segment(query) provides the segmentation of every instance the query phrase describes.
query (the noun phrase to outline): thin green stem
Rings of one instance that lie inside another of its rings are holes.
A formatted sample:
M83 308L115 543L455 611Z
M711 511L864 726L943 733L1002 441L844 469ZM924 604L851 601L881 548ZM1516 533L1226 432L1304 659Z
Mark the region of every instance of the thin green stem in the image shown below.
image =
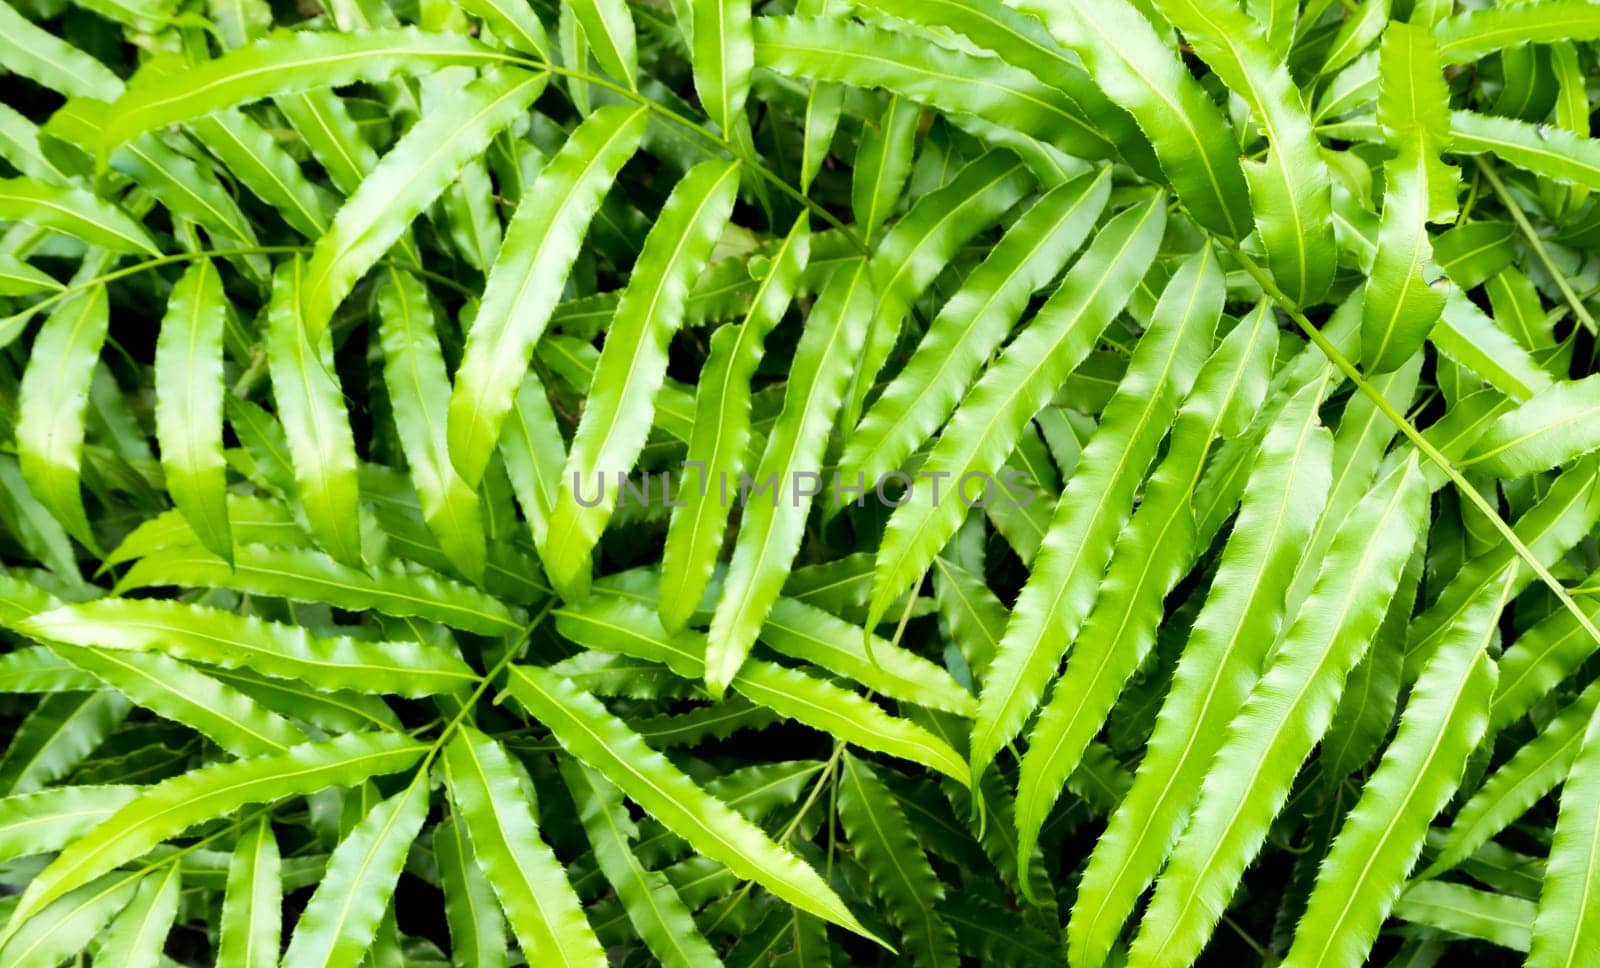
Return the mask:
M864 241L846 224L777 174L710 129L635 90L595 74L528 58L507 56L509 62L592 84L642 106L724 151L793 200L804 206L843 235L852 246L865 255L871 251Z
M1493 191L1507 210L1550 275L1575 315L1592 334L1600 335L1600 327L1583 303L1582 299L1574 292L1562 271L1557 265L1526 215L1515 201L1488 161L1478 158L1478 169L1489 183Z
M1400 431L1421 453L1440 468L1462 496L1486 517L1518 556L1573 616L1579 625L1596 643L1600 643L1600 631L1546 566L1537 558L1487 499L1466 479L1455 465L1417 430L1410 420L1364 378L1358 368L1339 351L1314 324L1281 293L1268 272L1241 250L1232 248L1236 258L1267 294L1277 302L1316 346Z
M785 845L798 828L803 819L815 804L824 788L829 789L827 873L831 875L833 862L835 829L834 824L837 808L837 774L846 746L843 740L836 738L828 761L799 809L786 826L775 842L780 846ZM727 915L737 908L738 904L753 885L754 881L745 881L715 922L706 928L705 933L710 934ZM909 616L912 609L909 605L891 643L898 648L905 626L905 616ZM870 690L866 695L869 701L873 694ZM914 605L915 597L914 591L910 599Z
M532 635L556 605L556 599L551 598L523 629L515 641L508 645L504 654L481 678L474 690L462 703L460 708L444 727L418 768L419 774L425 773L463 720L473 709L478 701L493 682L520 653Z
M1269 952L1230 917L1224 913L1221 919L1223 923L1233 930L1237 936L1245 942L1257 955L1263 959L1269 958Z
M787 843L816 802L824 788L831 788L845 747L843 742L836 739L832 753L798 810L775 841L780 847ZM713 934L722 921L735 911L754 885L753 881L745 880L731 897L716 919L704 928L703 932L706 936Z
M133 275L170 264L202 258L228 258L238 256L279 254L308 251L311 247L307 245L286 245L282 246L263 246L187 251L155 257L65 287L0 321L0 331L15 321L26 318L77 293Z

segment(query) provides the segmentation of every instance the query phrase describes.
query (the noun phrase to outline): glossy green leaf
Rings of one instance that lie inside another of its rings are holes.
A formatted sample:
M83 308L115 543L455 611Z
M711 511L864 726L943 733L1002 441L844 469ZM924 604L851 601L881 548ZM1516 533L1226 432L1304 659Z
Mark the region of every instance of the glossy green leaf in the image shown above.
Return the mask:
M126 717L130 709L128 700L110 689L91 692L65 692L47 696L40 701L16 729L0 763L0 790L13 794L35 791L65 776L82 762Z
M1160 195L1117 216L1098 236L1066 276L1055 293L976 384L958 408L921 471L922 476L942 473L959 485L964 474L994 474L1026 422L1044 406L1059 380L1084 358L1113 312L1123 303L1132 284L1147 269L1165 225L1165 210ZM869 626L918 578L959 523L964 501L933 502L930 492L918 492L892 515L880 550Z
M807 317L780 413L754 475L755 489L740 498L746 507L727 577L713 617L705 653L705 682L714 695L720 696L737 675L781 589L799 547L809 507L820 489L826 437L847 389L851 370L862 345L874 292L867 261L838 269Z
M629 819L620 790L598 772L572 759L562 762L562 775L576 803L581 804L580 819L598 864L618 894L629 917L650 950L667 966L717 965L721 963L708 941L698 931L688 907L662 872L646 870L634 855L628 841L637 835L636 825Z
M136 787L124 785L79 785L46 789L0 798L0 856L8 860L58 850L87 833L139 794Z
M878 374L894 350L905 319L915 303L958 254L961 246L993 224L1025 194L1030 181L1024 164L1008 151L989 151L960 170L948 183L918 198L902 218L898 219L878 244L870 261L877 303L840 421L847 434L855 427Z
M342 636L314 636L304 628L172 601L106 599L44 612L22 623L29 633L49 641L112 650L162 654L228 668L248 667L269 676L306 682L325 689L347 689L418 696L447 692L473 684L477 677L458 657L440 648L416 642L373 642Z
M1478 890L1464 885L1426 880L1409 887L1394 907L1393 917L1468 937L1481 939L1513 950L1524 951L1528 949L1536 905L1531 901L1507 895Z
M1172 51L1167 49L1140 10L1123 0L1101 4L1075 0L1060 4L1016 2L1016 8L1039 19L1059 44L1077 54L1106 96L1133 116L1151 143L1175 191L1202 225L1231 239L1248 235L1251 218L1248 190L1229 125Z
M883 752L920 763L964 783L968 774L964 763L950 745L912 721L889 715L874 703L848 690L800 671L757 659L746 660L729 687L754 703L866 749ZM564 610L558 617L558 626L566 637L594 649L631 656L666 665L681 678L704 678L705 635L688 631L669 636L648 609L641 605L595 595L580 609ZM888 668L901 664L889 657Z
M1431 249L1425 224L1452 216L1455 210L1456 171L1442 163L1437 154L1448 136L1444 114L1448 99L1437 50L1427 32L1404 24L1391 24L1381 47L1379 121L1390 141L1397 144L1399 155L1385 165L1384 201L1374 268L1363 295L1362 362L1367 371L1382 372L1396 368L1416 351L1443 311L1445 296L1428 277Z
M300 297L305 328L313 339L319 338L337 306L377 259L396 242L412 220L454 180L465 163L482 152L494 135L524 112L543 89L548 75L509 70L475 80L432 109L371 171L339 211L327 233L318 240L305 267Z
M127 653L104 649L59 647L64 657L83 670L90 673L140 707L193 728L228 752L243 757L283 752L308 739L301 730L237 690L161 653Z
M444 750L443 768L458 821L469 831L474 856L497 896L520 945L530 962L601 965L606 959L556 858L539 834L534 816L508 755L497 743L471 727L461 726Z
M1159 177L1160 170L1152 150L1132 118L1103 93L1079 62L1058 44L1037 20L996 0L979 0L969 3L958 0L871 0L870 7L928 27L952 30L1065 93L1079 107L1093 127L1115 143L1125 161L1147 176Z
M0 62L10 71L69 96L84 96L107 100L115 99L122 92L122 83L112 71L94 57L32 23L17 8L7 5L0 9Z
M121 210L82 189L46 184L27 178L0 179L0 219L23 222L56 231L90 245L99 246L114 252L159 255L159 250L141 225Z
M1453 626L1449 638L1434 652L1408 698L1395 735L1325 859L1325 867L1309 899L1286 963L1300 965L1362 964L1423 843L1430 819L1447 803L1487 724L1487 706L1495 688L1496 670L1489 649L1495 631L1494 618L1504 598L1488 594Z
M545 166L508 226L499 257L487 280L475 326L471 328L461 364L456 374L449 410L449 442L452 462L465 481L474 487L480 481L535 345L559 296L559 288L579 250L580 241L618 170L637 148L644 129L645 111L618 107L596 111L573 133L559 153Z
M124 589L176 583L186 585L219 588L308 602L323 602L354 611L372 610L399 617L415 617L478 633L491 635L517 631L522 627L503 603L473 588L424 571L399 569L356 570L314 551L258 545L236 546L234 567L197 549L172 548L145 557L126 573L120 584Z
M805 216L800 217L773 258L750 311L741 324L718 330L695 399L695 420L685 464L683 507L674 510L662 555L662 586L658 605L663 625L672 632L683 629L709 584L731 510L731 502L724 498L727 484L746 469L746 456L751 444L751 381L764 353L764 340L789 306L810 252L810 236Z
M1566 778L1581 748L1588 725L1600 703L1600 687L1590 686L1578 698L1555 714L1534 739L1518 749L1510 759L1494 771L1479 785L1477 792L1458 809L1426 874L1434 874L1458 866L1510 825Z
M228 868L218 955L220 961L246 968L268 968L278 963L282 915L281 857L270 822L264 817L247 827L234 848Z
M0 951L7 963L30 968L49 968L79 954L110 920L132 900L140 884L142 872L119 872L104 876L65 895L33 918L9 932L8 940L0 944Z
M408 850L420 830L427 813L429 784L425 774L419 774L404 790L374 806L337 846L329 859L327 872L307 903L295 927L282 962L284 966L357 965L372 944L378 924L388 906Z
M200 768L151 787L86 836L66 848L31 883L13 915L13 924L21 923L47 905L143 853L166 838L192 826L225 815L246 804L276 800L329 785L350 785L372 776L403 770L419 758L427 747L404 736L392 734L354 734L327 742L303 744L285 753Z
M939 312L911 358L880 395L849 440L841 460L841 475L849 480L858 473L872 483L898 467L953 412L965 389L977 378L983 362L998 348L1027 306L1028 299L1051 280L1086 237L1104 207L1110 188L1107 170L1084 175L1043 195L1014 225Z
M513 0L463 0L461 6L490 26L498 39L517 50L538 55L541 60L549 61L550 53L547 34L542 23L529 5Z
M22 476L31 492L78 541L93 549L98 546L83 503L80 482L85 428L83 423L94 366L110 327L107 290L97 285L62 302L45 321L24 374L20 392L20 418L14 428Z
M1345 676L1369 644L1411 549L1424 512L1425 488L1414 458L1394 470L1369 493L1341 527L1313 590L1230 726L1214 761L1222 768L1207 773L1187 828L1161 877L1130 955L1132 965L1193 958L1266 833L1261 819L1281 810L1293 774L1326 728Z
M1463 464L1478 472L1506 478L1520 477L1564 465L1600 447L1600 439L1594 439L1592 414L1600 407L1600 380L1586 379L1555 384L1498 419L1480 438Z
M1528 963L1535 966L1568 966L1580 964L1600 938L1600 912L1594 899L1600 868L1596 845L1600 835L1594 809L1596 793L1596 728L1591 720L1564 786L1549 860L1533 928Z
M618 785L630 797L707 856L729 867L734 873L756 881L799 908L866 937L872 938L815 871L765 837L764 833L702 789L659 754L652 751L593 698L557 676L535 667L512 666L509 688L518 701L550 729L563 746Z
M450 385L436 335L434 315L425 288L411 275L392 269L377 296L380 324L379 333L385 359L384 374L394 409L396 424L421 504L422 514L445 554L466 577L481 581L485 565L485 542L477 492L458 476L449 458L446 420Z
M1159 0L1159 9L1219 78L1246 103L1269 143L1268 160L1243 164L1259 237L1271 271L1280 289L1296 304L1314 303L1325 295L1332 280L1335 258L1329 177L1304 104L1287 69L1279 63L1283 27L1276 23L1261 25L1235 4L1213 0Z
M489 65L503 60L504 56L460 34L428 33L409 28L389 28L354 34L297 31L271 36L176 73L163 69L144 77L136 76L116 102L104 136L107 149L143 134L253 101L319 88L343 86L359 80L385 81L399 72L425 72L455 65Z
M990 135L998 146L1014 147L1019 136L1083 157L1104 158L1113 146L1085 120L1070 99L1026 73L991 57L983 57L932 44L907 34L830 19L761 17L753 23L756 65L779 72L864 87L882 87L917 103L970 116L995 127ZM961 84L948 83L953 76L963 79Z
M170 297L157 348L157 435L168 489L202 545L225 560L232 558L233 538L228 515L226 464L223 454L223 333L227 308L218 272L208 261L199 260L183 275Z
M445 915L449 926L453 963L460 968L500 968L508 963L506 923L492 886L479 866L464 822L453 815L434 827L433 845L445 897Z
M695 86L707 114L726 136L733 139L746 123L745 110L755 59L751 24L753 7L748 0L695 0L692 4L691 59L695 69Z
M634 21L624 0L565 0L564 4L570 7L582 29L590 50L605 72L632 88L637 86L638 60Z
M620 477L631 469L643 447L655 396L665 376L668 345L681 322L687 285L704 267L732 209L738 182L738 163L707 162L688 173L676 187L650 233L617 312L589 389L582 417L574 436L541 553L552 582L568 597L581 597L589 582L590 556L619 498ZM599 489L598 503L586 498L590 486Z
M1250 473L1233 535L1228 541L1210 589L1179 660L1134 784L1112 815L1107 831L1091 857L1067 931L1071 952L1086 963L1103 958L1138 897L1158 871L1193 806L1193 791L1212 765L1228 722L1238 713L1257 678L1267 652L1286 622L1284 598L1293 563L1322 508L1331 475L1331 446L1315 422L1315 386L1302 391L1285 408L1283 422L1268 435ZM1166 480L1165 468L1157 471L1144 507L1156 506L1155 480Z
M1121 652L1129 673L1147 646L1123 641L1114 621L1137 613L1143 578L1134 579L1112 564L1118 533L1129 520L1136 490L1208 354L1222 306L1223 278L1212 253L1205 249L1184 263L1168 284L1113 399L1108 404L1054 510L1037 558L1016 602L982 692L971 745L972 772L980 774L1033 711L1070 641L1074 647L1057 689L1076 700L1069 708L1060 697L1047 706L1031 735L1019 782L1018 820L1023 839L1020 855L1030 855L1033 837L1059 783L1065 781L1121 686L1114 672L1104 686L1100 679L1112 652ZM1177 525L1179 533L1163 535L1161 545L1182 546L1183 520L1158 510L1152 517ZM1089 619L1097 583L1112 627ZM1127 550L1123 568L1148 556ZM1083 715L1081 724L1063 720L1063 715ZM1168 584L1152 575L1151 586Z
M168 933L172 928L178 912L181 884L179 865L170 863L145 877L127 906L116 917L96 942L101 956L110 955L129 968L154 968L161 964Z
M331 335L326 327L313 327L302 311L307 280L307 266L298 258L281 266L275 275L272 299L268 314L267 351L276 402L292 452L299 501L319 545L342 564L360 568L364 561L359 530L359 490L353 433L335 367Z

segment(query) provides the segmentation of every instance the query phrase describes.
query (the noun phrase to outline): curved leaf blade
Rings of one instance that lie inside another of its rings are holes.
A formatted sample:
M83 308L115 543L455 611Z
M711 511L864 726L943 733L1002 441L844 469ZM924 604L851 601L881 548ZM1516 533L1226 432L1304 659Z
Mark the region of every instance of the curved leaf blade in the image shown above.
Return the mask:
M637 149L645 128L646 110L609 107L593 112L542 170L507 229L497 261L491 269L452 390L448 420L451 459L462 478L473 487L480 482L529 361L579 249L581 239L618 171Z

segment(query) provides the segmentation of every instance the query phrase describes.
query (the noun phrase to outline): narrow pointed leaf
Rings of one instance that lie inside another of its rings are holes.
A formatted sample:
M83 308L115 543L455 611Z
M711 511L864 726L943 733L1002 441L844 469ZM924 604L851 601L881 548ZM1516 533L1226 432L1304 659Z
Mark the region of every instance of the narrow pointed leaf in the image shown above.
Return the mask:
M798 552L810 506L820 489L824 449L863 341L874 289L866 260L838 269L809 314L795 354L781 412L769 436L755 475L757 491L750 492L728 574L712 620L705 654L705 677L711 693L720 697L742 666ZM800 486L807 474L815 486Z
M1406 24L1390 24L1381 49L1379 120L1389 140L1400 150L1397 158L1385 164L1385 190L1375 263L1363 296L1361 348L1364 369L1373 373L1395 369L1417 351L1443 311L1446 295L1432 284L1431 246L1425 224L1454 215L1457 173L1437 157L1447 136L1445 115L1448 99L1438 54L1430 35Z
M1063 378L1088 354L1100 332L1148 268L1165 226L1165 209L1159 196L1120 214L1107 225L1065 277L1056 292L968 393L920 471L923 476L940 473L958 484L963 474L996 472L1026 423L1042 408ZM925 572L935 555L957 528L965 503L957 499L934 503L929 492L918 491L892 515L880 550L869 626L886 613L889 605Z
M542 23L529 5L515 0L464 0L460 5L490 26L499 40L517 50L538 55L540 60L549 61L550 53L547 34Z
M721 545L732 504L722 498L727 482L744 472L751 439L751 380L763 356L766 336L787 310L809 256L810 240L806 216L799 218L773 258L750 311L741 325L719 329L701 376L695 404L695 422L684 467L695 468L696 481L686 472L684 506L673 511L662 558L662 587L658 605L663 623L670 632L682 629L706 591Z
M965 388L977 379L982 365L1007 336L1035 291L1047 285L1086 237L1104 207L1110 188L1107 170L1084 175L1045 194L1029 208L943 306L910 359L875 402L849 440L841 460L841 475L851 480L858 471L869 483L896 469L955 410Z
M372 642L344 636L314 636L304 628L172 601L104 599L41 613L23 624L29 633L45 640L80 646L171 655L185 660L232 668L247 667L267 675L309 683L325 689L349 689L421 696L452 691L475 683L477 676L457 657L440 648L416 642Z
M226 815L246 804L273 801L334 785L352 785L372 776L402 770L419 758L427 747L399 734L355 734L327 742L304 744L282 754L206 766L152 786L87 836L69 846L31 882L13 917L18 923L59 898L120 865L139 856L163 840L199 823Z
M585 919L579 902L553 853L542 839L521 784L505 751L486 735L463 725L445 748L443 759L446 781L456 812L456 821L469 831L473 855L496 894L529 963L596 966L605 964L604 953Z
M167 488L203 546L226 560L232 558L233 538L228 519L226 464L223 454L223 336L226 308L225 297L217 270L209 261L200 260L180 279L169 300L157 345L156 366L157 402L157 434Z
M245 968L270 968L278 963L282 917L281 863L278 846L268 819L264 817L246 828L235 847L229 864L223 906L218 957L220 962Z
M92 674L136 704L159 715L190 726L232 754L242 757L283 752L309 739L300 729L234 688L161 653L129 653L93 648L60 647L62 654L75 665Z
M968 773L964 762L950 745L912 721L889 715L878 705L847 689L797 670L757 659L748 659L729 685L732 690L755 703L850 743L920 763L965 784ZM705 635L689 631L668 635L649 610L637 604L595 596L580 609L565 610L558 615L558 626L564 635L588 647L605 652L614 652L668 665L678 676L695 679L704 678Z
M433 846L439 865L444 895L445 916L449 926L453 964L460 968L502 968L508 964L506 922L493 888L478 864L464 821L453 815L434 827Z
M347 411L335 368L331 335L325 326L313 328L302 311L307 274L305 263L297 258L280 266L275 274L272 299L268 314L267 351L276 404L291 448L299 501L316 540L334 559L347 566L360 567L363 562L359 524L359 491L355 445Z
M559 297L561 286L577 255L582 237L619 169L637 149L645 124L645 110L614 107L597 110L573 134L545 167L521 203L506 232L496 264L491 269L454 383L449 410L449 439L452 462L467 484L476 486L483 475L533 350Z
M52 788L0 798L0 857L9 860L58 850L87 833L138 795L138 787L126 785L76 785Z
M1330 476L1331 447L1315 426L1313 388L1306 389L1286 406L1281 424L1269 433L1246 486L1238 519L1178 665L1132 788L1119 804L1089 862L1067 930L1071 952L1087 963L1103 957L1138 897L1157 872L1192 806L1191 797L1210 766L1227 724L1243 703L1269 648L1285 622L1284 597L1292 564L1322 507Z
M625 0L564 0L573 12L592 53L604 71L631 88L637 88L638 61L634 22Z
M665 376L668 344L681 323L688 284L704 267L732 209L738 182L738 163L707 162L688 173L676 187L652 229L609 331L569 453L541 555L553 583L568 597L580 597L589 582L590 556L615 506L621 485L606 490L603 481L609 475L615 482L633 466L645 442L655 397ZM594 485L602 490L599 504L591 504L579 494Z
M1600 778L1598 729L1594 719L1589 725L1561 793L1559 814L1533 928L1528 964L1537 968L1580 965L1600 943L1600 904L1596 898L1600 875L1600 822L1595 809Z
M77 540L94 550L97 546L82 500L80 477L85 430L84 419L94 368L109 328L108 296L104 287L96 286L62 302L47 318L35 342L21 385L20 418L15 428L18 459L29 490Z
M91 245L99 246L113 252L158 255L160 251L142 227L120 209L79 188L62 187L20 177L0 180L0 219L22 222L57 231Z
M1266 833L1266 821L1281 808L1293 776L1329 722L1344 677L1371 642L1421 525L1426 493L1414 456L1381 481L1343 524L1309 598L1234 720L1200 791L1196 807L1160 881L1131 952L1130 964L1144 965L1193 959Z
M181 885L180 870L178 864L167 864L143 878L130 902L97 940L101 953L115 957L118 963L129 968L157 968L162 962L164 948L178 912Z
M1259 236L1276 283L1296 305L1319 302L1331 284L1336 258L1331 206L1331 182L1302 99L1274 46L1275 24L1260 25L1237 5L1226 0L1159 0L1161 12L1225 84L1246 102L1270 144L1266 161L1243 164Z
M1470 756L1486 727L1488 703L1495 687L1496 669L1488 651L1503 598L1485 595L1453 628L1449 639L1436 651L1407 699L1397 732L1329 851L1285 964L1306 965L1361 965L1423 845L1430 819L1449 801Z
M282 962L285 968L308 966L356 966L372 944L408 852L426 817L429 785L425 775L419 775L401 792L376 804L340 843L329 858L327 870L300 917Z
M136 75L123 95L117 99L104 136L107 150L142 134L261 99L314 89L347 85L360 80L386 81L398 72L423 73L453 65L486 65L502 61L505 56L459 33L426 33L412 28L387 28L352 34L302 30L276 34L176 73L163 69L146 76Z
M522 627L503 603L480 591L429 572L412 569L379 569L368 573L341 564L315 551L248 544L237 548L234 567L200 550L179 548L157 552L139 561L121 580L122 589L172 584L222 588L301 601L326 603L354 611L372 610L400 617L418 617L451 627L491 635L517 631Z
M881 87L921 104L972 117L993 126L988 136L1000 146L1021 148L1016 136L1050 145L1080 157L1105 158L1113 149L1108 139L1085 120L1069 97L995 58L964 53L915 36L828 18L760 17L753 22L756 65L782 73L863 87ZM948 83L953 76L963 79L961 84Z
M0 61L8 70L68 96L83 96L106 100L115 99L122 91L122 82L112 71L94 57L34 24L9 3L0 9Z
M566 447L545 387L534 371L528 370L524 375L501 431L499 450L519 506L528 525L536 547L544 541L566 458Z
M873 938L815 871L767 838L762 831L703 790L602 707L599 702L561 678L535 667L512 665L509 688L518 701L550 729L563 746L618 785L633 800L707 856L727 866L738 876L756 881L791 904L866 937Z
M1021 590L983 688L971 745L972 772L980 776L999 749L1014 737L1037 704L1065 650L1094 605L1098 583L1112 557L1117 535L1130 516L1135 492L1173 418L1208 354L1223 301L1223 278L1209 248L1188 260L1167 286L1113 400L1108 403L1074 473L1058 501L1029 578ZM1094 684L1092 670L1106 660L1099 648L1090 648L1084 661L1072 656L1062 686L1067 693L1083 699L1088 733L1075 744L1057 731L1060 715L1042 719L1032 737L1019 790L1019 819L1027 842L1044 812L1046 793L1032 784L1057 769L1039 767L1062 756L1058 780L1063 782L1115 696L1078 696ZM1110 609L1121 614L1134 603L1124 600ZM1111 638L1101 634L1097 646L1110 647ZM1131 658L1139 650L1127 647L1122 654Z
M1557 383L1498 419L1477 442L1463 464L1477 472L1504 478L1521 477L1566 464L1600 447L1600 438L1594 434L1594 415L1600 411L1600 379L1590 377L1581 380Z
M1110 99L1131 114L1149 139L1178 196L1205 227L1232 239L1250 233L1249 194L1229 125L1171 50L1166 49L1144 16L1125 0L1108 3L1079 0L1057 4L1020 0L1012 6L1041 20L1058 43L1078 54L1089 72Z
M748 123L745 119L745 104L749 91L755 56L751 26L752 4L747 0L695 0L692 4L691 56L696 89L707 114L730 140Z
M521 115L544 88L548 75L508 70L475 80L429 111L378 164L341 208L329 230L317 242L306 265L301 298L306 328L313 338L320 337L335 309L362 275L399 239L411 221L455 179L464 165L480 154L497 132Z
M26 968L52 968L80 953L111 919L131 901L141 881L141 872L118 872L104 876L67 894L25 921L19 921L14 913L8 939L0 945L0 954L6 964Z
M422 514L447 557L468 579L482 580L487 552L477 492L458 476L449 458L446 417L450 387L436 334L433 312L425 289L409 274L393 268L378 293L379 333L385 360L384 372L402 445L421 504Z
M596 771L568 758L561 762L561 773L579 809L580 819L599 866L617 892L632 923L647 946L665 965L674 968L722 964L712 947L697 929L690 910L662 872L644 869L628 843L637 833L636 825L629 819L620 790Z

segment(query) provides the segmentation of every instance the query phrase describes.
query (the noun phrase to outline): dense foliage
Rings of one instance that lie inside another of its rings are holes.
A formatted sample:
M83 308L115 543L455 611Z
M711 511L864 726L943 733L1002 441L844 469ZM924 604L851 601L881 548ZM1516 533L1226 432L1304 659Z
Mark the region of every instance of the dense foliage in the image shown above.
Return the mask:
M1600 4L1416 0L347 0L11 0L1 5L0 482L0 965L706 965L1221 964L1600 964L1600 403L1594 300L1600 285L1600 144L1589 136Z

